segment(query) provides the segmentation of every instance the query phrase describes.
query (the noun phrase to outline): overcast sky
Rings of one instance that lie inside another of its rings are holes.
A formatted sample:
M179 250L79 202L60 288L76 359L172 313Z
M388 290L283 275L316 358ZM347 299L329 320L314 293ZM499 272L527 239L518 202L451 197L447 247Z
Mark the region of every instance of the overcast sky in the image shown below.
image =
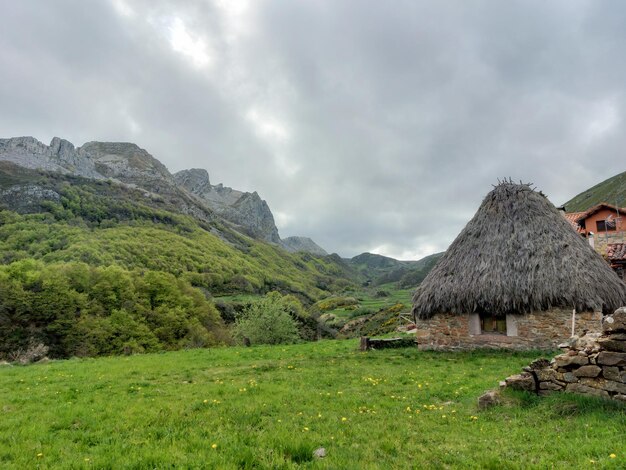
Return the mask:
M348 257L366 251L412 260L447 248L500 177L535 183L557 205L595 184L626 169L626 59L626 1L467 0L449 1L311 0L186 0L0 0L0 137L31 135L47 143L56 135L80 145L87 141L130 141L149 151L172 171L195 167L208 169L212 183L257 192L271 205L281 236L308 235L327 250Z

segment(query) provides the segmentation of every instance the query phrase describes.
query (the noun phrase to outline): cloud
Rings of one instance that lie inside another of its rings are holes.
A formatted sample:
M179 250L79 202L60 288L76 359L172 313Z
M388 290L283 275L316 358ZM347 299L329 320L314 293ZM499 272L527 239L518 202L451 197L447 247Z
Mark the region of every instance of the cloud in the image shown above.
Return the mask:
M52 5L13 1L4 8L5 23L0 33L0 59L4 65L0 82L0 127L6 135L33 135L45 141L58 134L79 145L88 140L135 141L174 171L191 167L206 167L214 181L247 191L257 190L275 212L281 235L309 235L325 249L349 256L370 250L401 258L417 257L445 249L473 214L497 178L510 177L532 182L558 204L596 183L625 169L620 159L626 140L624 128L626 65L620 58L626 45L626 6L616 3L575 0L554 1L402 1L389 5L372 0L297 2L285 0L244 1L102 1L89 3L61 0Z

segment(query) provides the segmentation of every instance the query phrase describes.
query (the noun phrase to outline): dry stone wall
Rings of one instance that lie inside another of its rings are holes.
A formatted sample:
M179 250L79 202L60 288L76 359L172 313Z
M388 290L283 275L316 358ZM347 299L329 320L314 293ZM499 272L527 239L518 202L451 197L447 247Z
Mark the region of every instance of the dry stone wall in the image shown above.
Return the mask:
M523 369L522 373L509 377L500 385L504 388L532 391L542 396L557 392L565 392L585 394L623 401L626 401L626 307L622 307L610 315L602 318L602 333L591 333L578 337L572 337L568 342L559 345L565 351L550 361L543 359L535 361Z

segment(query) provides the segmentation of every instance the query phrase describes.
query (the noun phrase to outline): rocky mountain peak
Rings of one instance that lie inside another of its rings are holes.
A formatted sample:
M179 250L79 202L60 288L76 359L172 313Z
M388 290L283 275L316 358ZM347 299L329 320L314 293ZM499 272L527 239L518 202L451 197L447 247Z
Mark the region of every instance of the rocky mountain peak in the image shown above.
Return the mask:
M255 238L278 244L291 251L306 251L317 254L327 253L308 238L294 237L285 244L281 240L270 208L257 192L243 192L220 184L211 186L208 171L196 168L184 170L172 175L162 163L145 150L133 143L121 142L89 142L78 148L65 139L54 137L48 146L33 137L0 138L0 161L7 161L25 168L49 171L95 179L108 178L161 195L167 195L170 201L178 201L180 211L200 217L207 217L206 209L217 214L241 231ZM38 191L28 193L40 199Z
M118 142L99 142L93 141L85 144L77 150L82 154L87 154L93 158L97 169L103 176L120 179L122 182L129 179L136 183L137 178L159 178L170 180L171 175L165 166L151 155L145 150L132 143Z
M282 240L282 245L287 251L294 252L305 252L310 253L315 255L324 256L329 254L321 247L315 243L312 239L308 237L296 236L292 236L286 238Z
M211 191L211 186L208 172L204 169L193 168L177 172L173 176L176 183L194 194L199 195Z

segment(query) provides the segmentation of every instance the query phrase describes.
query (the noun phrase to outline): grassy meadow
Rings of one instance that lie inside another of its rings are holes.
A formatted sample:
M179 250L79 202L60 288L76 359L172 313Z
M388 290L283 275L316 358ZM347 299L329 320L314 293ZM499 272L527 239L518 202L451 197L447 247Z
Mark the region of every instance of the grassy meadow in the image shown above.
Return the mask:
M482 412L477 409L477 396L536 357L537 353L423 353L413 349L358 352L356 339L293 345L190 350L158 354L56 361L24 367L0 367L0 468L385 468L624 468L626 464L626 414L623 405L564 394L543 399L523 394L507 394L507 403ZM313 451L324 446L327 457L313 460Z

